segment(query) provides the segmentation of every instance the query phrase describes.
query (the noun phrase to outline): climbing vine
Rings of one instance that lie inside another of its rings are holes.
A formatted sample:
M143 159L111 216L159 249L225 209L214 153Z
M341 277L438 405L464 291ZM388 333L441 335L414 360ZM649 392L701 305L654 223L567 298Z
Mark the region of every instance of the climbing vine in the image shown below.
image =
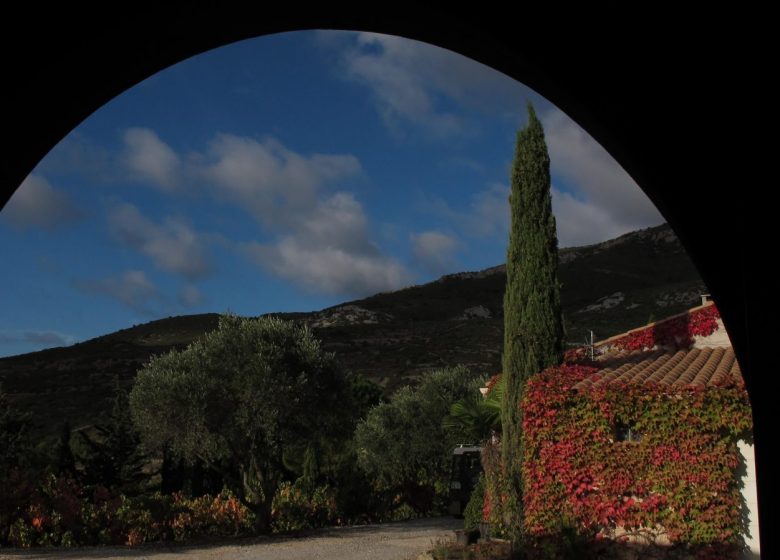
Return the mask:
M597 388L579 394L571 390L575 384L598 370L594 367L569 363L548 369L529 380L522 403L526 454L522 471L524 492L524 531L529 536L548 537L567 528L588 539L624 539L641 536L648 540L708 547L713 544L737 547L743 543L744 528L740 514L741 495L735 472L741 463L736 440L747 437L752 427L749 402L743 384L733 381L717 387L679 390L650 385ZM643 435L637 442L617 441L615 425L631 425ZM497 500L495 493L486 500Z
M618 348L630 351L659 346L675 348L688 348L693 344L695 336L709 336L718 329L717 319L721 317L715 305L711 304L691 312L656 323L645 328L628 333L624 336L613 340L610 343Z

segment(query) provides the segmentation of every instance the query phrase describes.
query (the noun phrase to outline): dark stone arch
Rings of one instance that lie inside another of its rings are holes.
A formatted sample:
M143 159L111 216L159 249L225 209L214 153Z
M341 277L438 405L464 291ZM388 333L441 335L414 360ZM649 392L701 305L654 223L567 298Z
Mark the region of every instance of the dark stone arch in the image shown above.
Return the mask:
M676 14L577 13L566 16L555 9L523 11L521 20L483 8L467 10L423 8L407 9L373 6L370 14L334 8L311 11L295 6L276 6L277 12L265 15L225 2L206 8L191 5L162 7L121 14L131 5L116 5L108 17L81 7L51 8L45 13L19 7L3 23L0 98L2 137L0 144L0 204L4 204L23 179L56 143L101 105L153 73L200 52L258 35L313 28L370 30L421 40L459 52L518 79L555 103L600 142L641 186L676 231L719 305L746 379L754 410L763 552L771 557L769 497L778 461L769 456L773 398L766 294L771 290L764 277L763 262L747 255L747 248L773 239L765 237L760 219L749 219L758 185L749 183L751 162L737 141L750 139L734 116L734 107L750 107L757 79L741 68L741 56L752 53L723 40L720 29L739 26L738 14L726 14L717 22Z

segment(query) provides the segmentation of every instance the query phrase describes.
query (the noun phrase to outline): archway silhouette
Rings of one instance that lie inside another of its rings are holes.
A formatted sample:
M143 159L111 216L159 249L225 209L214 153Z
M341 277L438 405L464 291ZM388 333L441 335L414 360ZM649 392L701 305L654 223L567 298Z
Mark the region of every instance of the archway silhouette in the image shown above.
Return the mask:
M726 132L715 116L746 95L735 88L745 83L713 30L691 38L691 29L701 29L697 20L660 14L658 22L644 15L643 30L604 23L553 24L554 13L526 13L524 24L501 14L417 8L412 12L386 10L377 13L307 12L289 7L271 17L258 17L229 5L221 5L219 10L188 7L186 12L171 8L118 16L96 24L87 9L70 7L49 13L44 22L29 7L16 16L18 22L33 21L20 42L12 33L2 36L3 87L0 94L3 110L3 134L0 168L0 201L4 204L24 178L54 145L96 109L126 89L166 67L203 51L257 35L312 28L357 29L404 36L450 49L492 67L528 85L563 110L598 141L636 181L675 230L717 302L744 373L754 412L763 552L772 558L768 505L772 478L779 462L768 455L773 394L766 368L770 365L767 323L761 306L769 285L762 285L762 262L749 261L744 247L761 238L759 220L748 222L747 200L751 185L736 184L737 179L745 180L743 162L722 139ZM713 196L712 188L732 185L741 190ZM724 64L733 85L723 84Z

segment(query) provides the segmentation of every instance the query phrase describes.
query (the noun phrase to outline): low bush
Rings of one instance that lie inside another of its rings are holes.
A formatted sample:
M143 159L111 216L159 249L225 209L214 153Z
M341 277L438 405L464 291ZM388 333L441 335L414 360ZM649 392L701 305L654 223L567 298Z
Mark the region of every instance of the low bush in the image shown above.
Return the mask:
M239 502L237 498L228 491L224 491L219 495L213 498L208 495L195 498L185 498L177 494L173 494L173 509L175 513L171 520L173 530L174 540L183 541L198 537L211 536L235 536L249 532L252 527L253 516L249 510Z
M294 483L284 482L278 488L272 504L272 527L274 531L283 532L321 527L336 523L338 517L337 512L335 491L327 485L314 487L300 479Z
M48 474L37 486L30 496L26 507L16 512L15 516L3 520L6 525L0 534L4 536L0 544L26 548L36 546L71 546L117 544L137 545L146 542L173 540L182 541L211 536L234 536L251 532L254 523L253 514L226 490L215 498L208 495L195 498L187 498L179 494L163 495L159 493L131 498L121 495L112 495L104 486L84 487L72 478Z

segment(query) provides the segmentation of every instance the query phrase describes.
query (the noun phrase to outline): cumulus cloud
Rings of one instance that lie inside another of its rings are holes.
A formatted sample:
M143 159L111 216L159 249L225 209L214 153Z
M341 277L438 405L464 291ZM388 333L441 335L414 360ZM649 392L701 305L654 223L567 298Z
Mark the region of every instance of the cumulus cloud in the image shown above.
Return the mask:
M52 231L80 220L85 215L71 200L69 196L59 189L54 188L44 177L32 173L24 180L3 209L0 218L19 230L41 228Z
M557 209L567 214L559 216L559 222L581 219L588 227L574 226L588 230L593 226L607 236L599 240L640 228L658 225L664 221L657 209L634 181L596 141L561 111L553 110L545 114L542 119L551 160L552 172L573 187L574 194L566 196L562 191L557 194ZM570 243L578 245L593 242L593 237L586 235L581 239L571 239Z
M137 127L125 130L122 137L124 148L120 158L125 167L138 179L150 182L154 186L166 190L174 190L179 182L181 170L181 162L179 157L172 148L160 139L156 132L150 129Z
M203 303L205 299L203 295L197 287L193 285L186 285L179 291L178 300L179 304L186 308L194 307Z
M161 299L156 286L148 279L143 271L137 270L130 270L117 277L111 277L95 280L80 281L75 283L76 288L85 293L104 295L116 300L137 312L147 315L154 314L147 305Z
M355 198L353 194L345 192L338 192L333 195L321 200L305 215L299 216L295 235L304 242L311 245L323 245L339 247L351 252L368 254L376 250L368 239L368 222L362 206Z
M493 183L473 196L470 203L470 212L466 223L469 230L475 235L481 237L493 235L507 236L510 223L510 210L508 201L509 193L509 187L498 183Z
M290 233L283 235L273 244L247 243L242 246L243 253L253 261L280 277L289 279L312 291L341 295L358 296L401 288L411 283L411 276L401 263L384 255L369 239L366 217L361 204L349 193L340 192L321 200L305 214L299 215L297 225Z
M574 122L557 109L547 112L542 119L551 160L551 170L555 180L565 184L566 188L552 188L553 209L556 219L560 247L585 245L603 241L637 229L658 225L664 221L657 209L634 181L600 145ZM444 217L464 235L477 237L497 235L505 238L510 224L509 187L495 182L473 195L466 209L458 210L442 199L426 198L421 203L422 209Z
M371 91L380 114L392 129L400 122L421 126L436 135L442 137L463 131L466 124L461 112L447 110L448 104L456 103L467 108L495 111L507 106L512 113L517 111L517 100L528 96L531 91L514 80L488 67L448 50L400 37L367 32L342 35L352 40L334 41L334 31L322 34L331 49L336 43L342 48L341 55L347 78L363 84Z
M571 194L552 187L552 205L556 220L556 224L559 246L566 247L588 245L616 237L628 231L623 225L616 221L607 209L593 203L577 199ZM657 225L661 220L652 224Z
M359 175L362 170L358 159L348 154L315 154L307 156L292 151L274 139L258 140L221 133L211 143L199 166L199 176L213 185L212 192L219 198L238 204L249 212L275 240L268 242L253 242L240 244L239 251L252 261L277 276L288 279L314 292L354 296L400 288L411 282L411 276L399 262L384 255L372 241L367 217L363 207L353 194L341 191L333 193L325 191L329 184Z
M426 231L418 234L411 234L410 238L412 245L412 251L416 262L427 271L436 274L441 274L453 271L456 264L454 254L460 244L455 237L439 231Z
M182 221L170 217L160 226L142 215L136 207L125 202L112 209L109 214L109 223L111 231L121 242L153 260L157 267L192 280L206 276L213 269L206 248L206 238L195 231Z
M247 254L277 275L292 280L313 292L353 296L362 296L384 291L390 291L409 285L411 278L405 268L398 262L380 255L367 255L353 254L336 247L315 248L301 244L300 240L293 237L285 237L276 245L254 244L246 247Z
M28 343L40 347L50 347L70 345L77 341L75 337L55 331L45 330L15 330L13 331L0 331L0 343Z
M607 240L637 229L660 224L664 221L657 212L649 212L646 218L634 221L630 216L623 215L621 203L613 205L607 200L595 201L587 197L587 189L573 193L557 188L553 185L551 189L553 214L555 214L559 246L564 247L587 245ZM468 209L462 212L456 211L443 201L434 201L430 207L441 215L449 217L451 223L466 235L477 237L495 236L503 239L507 238L511 221L511 211L508 200L510 190L509 186L495 183L472 196ZM640 190L635 185L625 184L626 188ZM648 202L644 196L640 203Z
M248 255L263 266L268 268L278 276L292 280L313 292L355 296L369 295L377 292L395 290L410 284L411 279L405 268L398 262L378 254L372 255L354 254L337 247L313 247L303 244L296 237L286 237L274 245L249 244L245 249Z
M146 129L129 129L124 136L126 147L124 162L135 174L163 188L174 188L184 177L217 201L237 205L247 212L261 225L270 241L237 244L239 252L275 275L289 279L311 290L329 293L356 295L397 288L409 284L411 276L400 263L383 255L371 239L367 217L362 206L352 194L344 192L327 193L329 186L358 176L363 172L359 160L351 154L300 154L273 138L257 139L229 134L217 134L202 152L182 158L165 145L153 131ZM181 220L169 218L162 223L155 223L130 204L121 204L110 211L109 222L114 236L121 242L153 260L158 267L193 281L208 274L212 267L206 246L212 237L195 231ZM202 294L190 284L178 294L179 304L192 307L202 302Z
M360 173L361 167L357 158L348 154L340 155L314 154L308 157L292 151L273 138L260 142L254 139L227 134L218 134L210 144L198 174L215 186L213 193L220 198L225 198L244 207L266 226L273 227L287 224L297 213L308 210L316 201L318 190L326 183L347 178Z
M553 210L555 214L560 247L577 246L600 242L634 230L660 224L664 219L646 195L618 163L585 131L558 109L552 109L541 116L551 160L551 170L554 177L566 184L566 189L552 187Z

